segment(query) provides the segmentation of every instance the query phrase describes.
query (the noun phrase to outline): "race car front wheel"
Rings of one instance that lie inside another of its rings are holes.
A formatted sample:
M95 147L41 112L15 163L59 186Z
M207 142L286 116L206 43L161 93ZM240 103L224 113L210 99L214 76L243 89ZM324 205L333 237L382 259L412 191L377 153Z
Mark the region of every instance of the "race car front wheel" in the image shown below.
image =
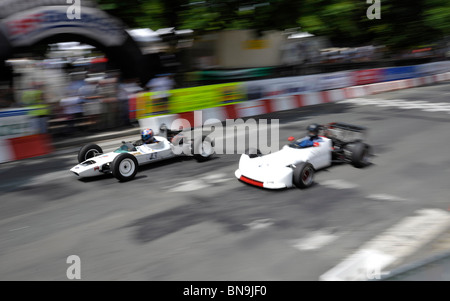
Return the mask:
M214 144L208 137L204 136L203 136L201 140L197 141L193 141L194 146L193 150L193 154L196 160L200 162L205 161L209 159L213 156L214 152Z
M113 160L112 165L112 172L113 176L117 178L121 182L128 181L134 178L137 172L138 164L137 159L132 155L128 153L122 153Z
M314 180L314 175L315 171L313 167L310 163L304 162L297 164L294 170L293 175L293 183L296 187L301 188L301 189L310 187L313 184Z
M254 158L259 157L262 155L261 151L258 149L253 148L249 148L245 150L245 154L247 154L250 158Z
M85 161L91 158L99 155L103 153L102 148L96 144L89 144L85 145L79 150L78 155L78 162L80 163Z

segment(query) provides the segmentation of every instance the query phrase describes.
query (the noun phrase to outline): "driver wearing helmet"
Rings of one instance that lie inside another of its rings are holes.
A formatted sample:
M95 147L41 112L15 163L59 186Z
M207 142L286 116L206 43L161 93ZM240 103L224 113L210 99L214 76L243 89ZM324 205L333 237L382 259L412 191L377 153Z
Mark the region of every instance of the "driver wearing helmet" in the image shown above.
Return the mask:
M155 139L154 134L152 129L143 129L141 133L141 140L136 143L140 145L145 144L150 144L159 142L159 141Z
M323 141L323 140L319 135L320 125L316 124L310 124L307 128L307 136L297 142L297 145L302 148L310 147L312 146L316 146L320 145L318 143Z

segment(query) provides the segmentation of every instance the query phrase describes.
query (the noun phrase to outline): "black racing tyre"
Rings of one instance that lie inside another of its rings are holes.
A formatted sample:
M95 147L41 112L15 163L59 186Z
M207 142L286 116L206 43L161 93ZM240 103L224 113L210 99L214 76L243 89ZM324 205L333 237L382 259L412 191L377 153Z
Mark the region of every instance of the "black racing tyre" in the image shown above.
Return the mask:
M297 187L301 189L310 187L313 184L315 171L311 163L303 162L298 164L297 164L294 170L293 175L293 184Z
M197 141L193 140L193 146L194 146L192 150L194 158L198 161L201 162L208 160L212 157L215 151L214 150L214 144L212 140L206 136L202 136L202 139Z
M366 166L369 165L370 147L366 144L362 142L357 142L352 146L351 151L351 161L352 165L358 168L361 168Z
M99 155L103 153L102 148L96 144L88 144L81 147L81 148L78 153L78 162L80 163L85 161L91 158Z
M128 153L121 153L114 159L112 163L111 168L113 176L117 178L118 180L123 182L128 181L134 178L137 172L138 166L138 162L135 156Z
M245 154L247 154L250 158L254 158L259 157L262 155L261 151L258 149L253 148L249 148L245 150Z

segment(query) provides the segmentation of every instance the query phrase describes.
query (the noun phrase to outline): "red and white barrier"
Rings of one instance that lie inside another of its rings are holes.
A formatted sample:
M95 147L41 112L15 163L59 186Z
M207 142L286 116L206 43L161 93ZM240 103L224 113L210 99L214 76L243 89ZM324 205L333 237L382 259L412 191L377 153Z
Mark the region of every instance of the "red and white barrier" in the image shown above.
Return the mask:
M227 119L227 114L225 109L224 111L224 107L214 107L212 108L204 109L202 112L202 120L203 124L206 120L217 120L222 121Z
M270 101L262 100L257 100L255 101L247 101L236 104L233 106L236 106L237 118L266 114L271 112L270 103Z
M14 159L14 153L9 140L7 139L1 139L0 142L0 163L11 161Z
M49 136L45 134L34 134L36 135L31 135L13 138L4 139L0 140L0 163L34 157L48 154L52 152L53 150Z
M364 70L360 70L354 71L352 75L353 77L353 81L354 81L356 85L365 85L379 82L380 81L382 77L381 73L381 69L368 69Z
M228 119L234 119L255 116L313 105L336 102L349 98L355 98L390 91L421 86L450 80L450 72L417 78L368 84L324 91L283 95L273 95L268 98L260 100L245 101L240 103L205 109L200 112L196 111L151 117L139 120L141 128L158 128L163 123L170 127L176 119L179 121L177 128L181 127L185 128L201 126L207 121L224 121ZM49 135L39 134L13 138L0 139L0 163L48 154L53 151ZM372 81L375 75L371 73L361 73L360 83ZM135 117L135 112L130 112L130 117ZM135 107L135 98L132 97L133 103Z
M283 95L285 96L280 96L276 98L272 99L272 108L276 111L281 111L294 109L298 107L298 103L296 97L292 95Z
M259 100L245 101L240 103L207 109L202 110L196 117L196 112L187 112L163 116L150 117L145 119L140 119L141 127L147 127L156 128L164 121L169 127L171 122L177 119L183 119L188 122L182 126L185 128L201 126L208 120L224 121L228 119L234 119L255 116L313 105L335 102L349 98L356 98L391 91L421 86L443 81L450 80L450 72L446 73L418 78L376 83L332 90L289 95L275 95L270 98Z

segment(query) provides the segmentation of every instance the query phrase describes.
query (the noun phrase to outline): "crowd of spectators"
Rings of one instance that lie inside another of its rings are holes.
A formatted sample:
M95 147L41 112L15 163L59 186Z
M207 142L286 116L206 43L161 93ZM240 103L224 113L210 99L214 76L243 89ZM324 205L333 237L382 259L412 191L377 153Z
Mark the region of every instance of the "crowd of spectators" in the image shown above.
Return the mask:
M129 95L142 90L137 79L124 79L120 77L120 72L105 71L94 73L82 69L70 71L59 69L49 70L42 62L33 60L23 60L17 66L13 66L14 72L12 83L5 82L0 84L0 110L23 108L39 108L33 119L38 120L39 133L48 133L56 135L62 135L96 131L130 125L128 101Z

